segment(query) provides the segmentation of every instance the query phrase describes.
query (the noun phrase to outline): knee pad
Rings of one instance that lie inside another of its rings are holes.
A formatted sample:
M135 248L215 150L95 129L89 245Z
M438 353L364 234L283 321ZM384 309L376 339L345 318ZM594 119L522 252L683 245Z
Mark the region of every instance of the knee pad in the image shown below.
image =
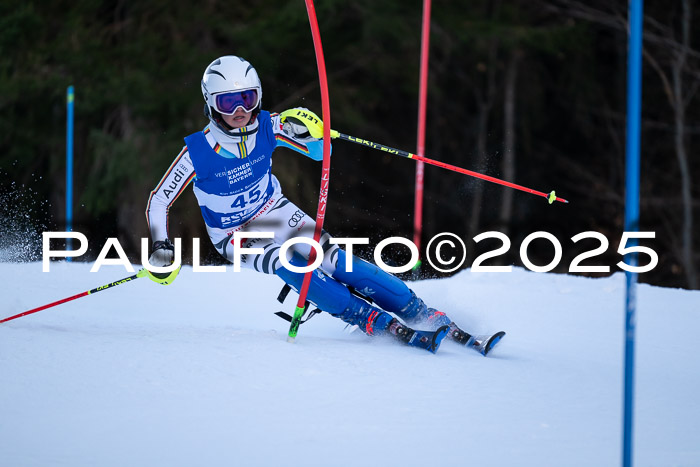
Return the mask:
M360 298L353 295L345 285L317 270L312 272L307 298L319 308L351 325L357 325L365 332L370 335L383 333L393 317L384 311L373 306ZM290 271L285 268L279 268L275 273L298 292L302 285L304 274ZM306 265L306 261L302 258L295 255L291 262L295 266Z

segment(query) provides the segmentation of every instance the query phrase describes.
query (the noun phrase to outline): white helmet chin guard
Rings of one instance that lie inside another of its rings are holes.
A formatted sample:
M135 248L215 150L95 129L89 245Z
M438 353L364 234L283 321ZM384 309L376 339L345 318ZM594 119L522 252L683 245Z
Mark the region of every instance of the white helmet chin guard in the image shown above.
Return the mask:
M221 57L213 61L205 70L201 83L201 88L206 105L205 113L212 123L226 133L232 134L233 129L223 121L217 105L217 96L229 93L235 93L248 90L253 91L257 94L249 125L254 122L261 108L262 91L261 82L255 69L249 62L242 58L230 55ZM237 130L236 135L241 134ZM244 109L249 111L252 109Z

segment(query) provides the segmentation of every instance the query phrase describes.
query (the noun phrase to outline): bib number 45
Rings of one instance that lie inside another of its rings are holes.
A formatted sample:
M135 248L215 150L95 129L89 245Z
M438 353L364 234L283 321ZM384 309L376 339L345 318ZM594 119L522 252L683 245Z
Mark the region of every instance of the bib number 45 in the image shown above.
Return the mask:
M251 203L254 203L260 200L262 194L257 184L247 192L241 194L236 197L234 201L231 205L231 208L245 209L246 206Z

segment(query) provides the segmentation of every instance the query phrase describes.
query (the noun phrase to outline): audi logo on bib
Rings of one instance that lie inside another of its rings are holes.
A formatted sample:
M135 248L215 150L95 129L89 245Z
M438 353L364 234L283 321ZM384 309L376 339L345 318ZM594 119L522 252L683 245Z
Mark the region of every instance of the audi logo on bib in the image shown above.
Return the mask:
M292 216L289 220L288 223L289 227L296 227L303 218L305 214L304 213L303 211L299 210L297 210Z

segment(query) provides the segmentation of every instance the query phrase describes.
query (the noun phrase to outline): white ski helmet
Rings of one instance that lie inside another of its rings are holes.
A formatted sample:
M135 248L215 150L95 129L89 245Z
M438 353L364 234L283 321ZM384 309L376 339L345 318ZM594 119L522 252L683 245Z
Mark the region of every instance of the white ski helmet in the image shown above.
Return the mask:
M221 119L221 114L233 114L238 107L243 107L245 111L253 112L249 125L254 122L261 108L262 91L260 79L254 67L244 59L233 55L221 57L213 61L205 70L201 83L201 88L205 102L205 115L224 132L229 133L232 129Z

